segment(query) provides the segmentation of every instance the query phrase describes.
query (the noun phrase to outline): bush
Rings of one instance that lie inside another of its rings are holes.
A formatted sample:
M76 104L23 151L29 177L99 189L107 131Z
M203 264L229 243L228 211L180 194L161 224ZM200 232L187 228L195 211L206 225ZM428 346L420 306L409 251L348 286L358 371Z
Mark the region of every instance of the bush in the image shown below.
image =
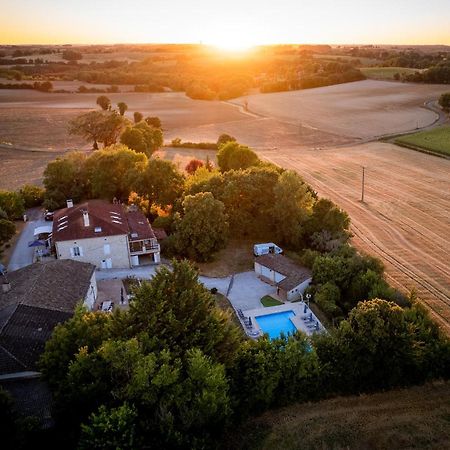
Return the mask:
M38 206L42 205L44 199L45 189L34 185L24 185L19 191L24 201L25 208L29 208Z
M24 201L22 197L19 192L6 191L2 190L4 191L0 191L0 207L7 215L9 220L22 219L25 209Z
M14 222L4 219L0 219L0 243L4 243L8 241L15 235L16 229Z

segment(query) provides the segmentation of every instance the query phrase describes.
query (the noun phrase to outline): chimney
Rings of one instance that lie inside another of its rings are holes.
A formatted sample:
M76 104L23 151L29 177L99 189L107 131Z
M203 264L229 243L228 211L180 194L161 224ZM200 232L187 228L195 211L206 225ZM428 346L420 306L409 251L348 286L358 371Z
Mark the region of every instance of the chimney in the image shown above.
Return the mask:
M67 206L67 208L72 208L73 206L73 201L72 199L68 199L66 200Z
M88 227L90 226L89 215L87 210L83 210L82 212L83 216L84 227Z

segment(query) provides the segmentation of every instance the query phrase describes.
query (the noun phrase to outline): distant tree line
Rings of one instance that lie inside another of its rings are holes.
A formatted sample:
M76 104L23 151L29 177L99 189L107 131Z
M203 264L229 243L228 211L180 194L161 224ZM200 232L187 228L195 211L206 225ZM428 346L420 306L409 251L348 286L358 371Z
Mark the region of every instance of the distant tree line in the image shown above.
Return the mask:
M0 83L0 89L32 89L43 92L48 92L52 91L53 87L52 83L48 81L42 81L44 82L24 83Z

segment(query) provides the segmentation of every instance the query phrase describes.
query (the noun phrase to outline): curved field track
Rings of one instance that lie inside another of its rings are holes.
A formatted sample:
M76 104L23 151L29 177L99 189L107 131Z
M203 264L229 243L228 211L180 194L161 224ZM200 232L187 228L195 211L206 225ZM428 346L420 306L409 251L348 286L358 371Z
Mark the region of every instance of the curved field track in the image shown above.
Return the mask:
M260 152L261 156L283 167L296 170L322 195L330 198L348 212L352 220L353 243L360 249L377 256L385 263L388 280L394 286L404 291L416 290L420 298L429 308L439 324L450 334L450 241L449 237L450 223L450 161L401 148L387 143L374 142L351 147L325 150L286 149ZM362 166L366 166L365 202L361 203L361 184Z

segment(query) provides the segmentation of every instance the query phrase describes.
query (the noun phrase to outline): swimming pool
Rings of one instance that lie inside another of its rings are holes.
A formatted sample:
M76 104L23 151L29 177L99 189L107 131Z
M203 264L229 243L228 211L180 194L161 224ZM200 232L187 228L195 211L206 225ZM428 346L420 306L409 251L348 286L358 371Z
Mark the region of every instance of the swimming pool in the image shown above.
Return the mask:
M295 313L291 310L282 312L259 316L256 316L255 318L259 326L263 332L269 335L270 339L274 339L279 337L283 332L286 336L289 333L293 333L298 330L290 319L290 318L295 316Z

